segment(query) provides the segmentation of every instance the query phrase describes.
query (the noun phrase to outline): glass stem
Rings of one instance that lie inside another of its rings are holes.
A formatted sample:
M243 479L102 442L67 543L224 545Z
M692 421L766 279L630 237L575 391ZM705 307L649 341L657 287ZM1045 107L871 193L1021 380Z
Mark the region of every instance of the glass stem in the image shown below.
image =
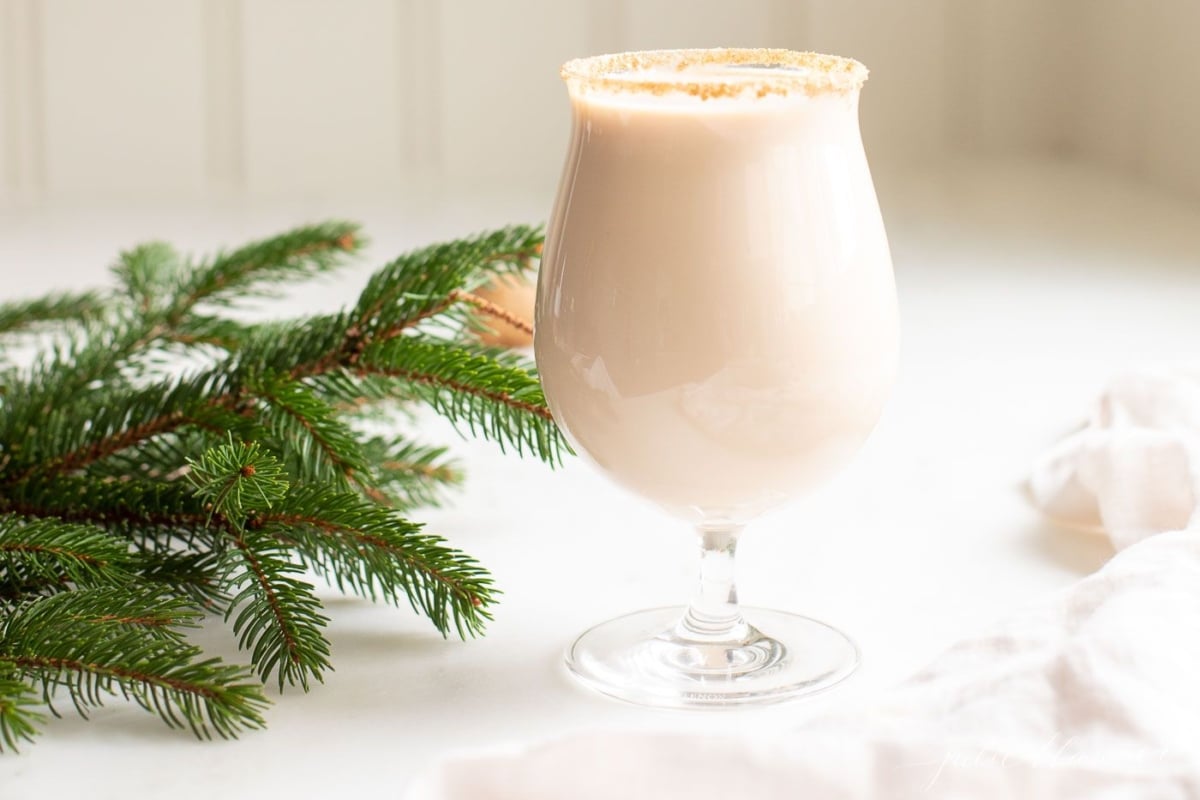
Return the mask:
M751 629L742 617L738 604L734 572L736 545L743 526L728 523L700 525L698 529L701 537L701 554L699 587L687 611L677 627L676 634L679 638L705 644L745 642L749 637Z

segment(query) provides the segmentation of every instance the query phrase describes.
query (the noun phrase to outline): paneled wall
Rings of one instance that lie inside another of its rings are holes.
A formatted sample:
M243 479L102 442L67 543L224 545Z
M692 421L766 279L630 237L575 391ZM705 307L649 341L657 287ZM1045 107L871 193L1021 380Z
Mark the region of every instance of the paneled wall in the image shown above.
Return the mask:
M1074 48L1078 55L1053 81L1059 101L1070 109L1068 136L1081 155L1194 195L1200 195L1200 3L1196 0L1072 0Z
M498 186L549 193L561 162L569 120L556 66L568 57L595 52L670 46L773 45L854 54L874 70L863 100L863 131L873 160L883 168L964 152L1071 151L1200 194L1200 75L1189 48L1200 29L1200 2L1189 0L719 0L0 0L0 198L28 201L390 195L437 183L453 191Z

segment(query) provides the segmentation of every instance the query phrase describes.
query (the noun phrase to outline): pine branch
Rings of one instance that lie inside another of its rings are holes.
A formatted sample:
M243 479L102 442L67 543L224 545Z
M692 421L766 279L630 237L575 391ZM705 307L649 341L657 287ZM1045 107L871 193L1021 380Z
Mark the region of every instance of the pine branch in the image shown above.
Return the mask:
M39 697L29 684L16 678L16 670L0 671L0 754L6 750L17 750L21 741L32 742L37 732L37 725L45 718L35 710L40 703Z
M19 442L21 434L30 429L39 429L46 415L68 404L93 397L98 392L97 383L103 379L103 390L112 390L127 384L127 377L119 370L122 360L148 328L144 322L118 308L83 317L77 324L65 324L57 336L51 339L27 370L9 370L5 376L4 389L5 403L0 408L0 436L5 443Z
M551 419L531 363L473 345L472 332L512 315L471 292L496 276L527 269L541 251L540 229L516 226L426 248L396 258L372 277L354 306L344 311L296 320L247 323L223 315L245 299L278 293L285 283L333 270L361 246L357 229L341 222L302 228L194 263L164 244L143 245L122 253L113 269L121 288L111 294L59 296L44 301L0 306L0 334L58 322L32 365L4 370L0 390L0 746L12 747L35 733L34 685L47 705L56 689L85 713L113 692L123 694L200 735L228 735L261 724L262 697L248 670L207 660L181 636L201 608L223 612L258 676L305 688L330 668L324 609L300 573L312 568L344 591L411 606L444 633L480 634L498 594L483 567L395 510L436 503L462 475L443 449L364 431L424 402L469 431L553 463L567 450Z
M388 264L370 279L355 309L356 325L366 334L372 334L379 340L398 334L446 310L458 300L452 293L471 290L497 276L525 270L530 261L541 254L542 234L540 228L512 226L455 242L436 245L411 252Z
M15 519L76 523L99 528L126 539L137 552L122 562L145 583L158 584L210 610L221 611L228 607L228 595L221 581L225 548L223 532L228 530L228 521L206 508L185 483L167 484L140 481L98 482L77 478L61 478L43 483L19 484L0 497L0 512L13 515L6 524L16 524ZM10 600L72 588L67 580L50 584L43 580L17 584L0 584L0 592Z
M322 632L329 620L321 612L322 606L313 593L313 586L292 576L303 571L301 567L291 562L286 548L269 538L239 532L231 536L236 557L230 559L224 578L235 589L225 619L233 619L233 629L240 649L251 652L252 660L263 680L275 673L281 690L286 685L299 685L307 691L310 677L323 681L323 672L329 668L329 645Z
M285 373L292 379L306 379L357 366L363 352L373 345L379 347L425 320L447 310L459 298L457 284L467 280L480 281L506 267L517 268L540 251L540 232L530 228L508 228L485 235L421 250L395 261L371 278L354 314L316 318L303 327L260 326L248 337L235 359L223 367L148 398L128 398L128 403L105 405L105 409L149 405L136 424L120 419L109 425L90 425L85 429L89 444L72 443L72 452L61 454L51 471L64 471L80 467L196 421L205 409L180 403L181 398L194 397L197 391L210 391L204 406L215 411L234 408L255 376ZM555 463L563 444L554 426L535 423L537 429L531 440L540 444L527 450ZM508 408L525 410L550 422L549 413L544 404L517 402ZM412 376L376 369L375 376L387 375L420 381ZM497 434L512 428L507 424L491 427ZM519 443L514 445L519 453L527 452ZM224 392L211 393L222 383Z
M230 597L221 581L222 563L225 557L225 550L218 549L202 552L190 552L178 548L164 549L153 545L161 544L161 540L152 540L152 546L140 548L136 562L138 577L142 583L186 600L193 605L209 612L222 613L229 607Z
M30 481L8 486L0 497L0 513L6 513L29 519L51 519L97 526L133 537L137 534L152 535L163 531L192 543L207 532L211 535L219 531L224 522L223 518L206 509L188 486L131 479L120 481L99 481L78 477L58 477L53 479ZM211 538L204 541L211 546Z
M0 335L29 330L48 323L96 319L103 315L106 306L102 294L90 292L58 293L37 299L0 304Z
M357 225L341 222L334 222L295 229L282 235L255 242L231 252L219 254L193 271L185 281L168 314L168 319L174 322L181 320L192 308L201 303L224 304L253 294L264 284L288 280L301 280L336 269L346 263L346 257L356 252L364 244Z
M514 357L504 356L494 351L414 336L406 336L386 341L365 351L357 367L364 373L389 376L407 382L414 393L453 422L465 424L471 434L483 436L502 445L513 447L519 454L532 453L553 464L560 461L564 447L533 370Z
M281 462L262 448L258 443L236 443L231 440L227 444L209 449L198 460L188 460L191 468L188 478L198 496L208 501L208 507L212 513L221 515L240 530L242 521L252 512L269 509L286 495L288 485Z
M355 432L337 418L336 411L310 389L295 381L269 379L255 386L255 394L266 401L258 410L265 427L281 445L280 450L288 455L289 473L295 481L303 483L323 482L345 487L361 486L363 481L370 479L370 468Z
M324 373L303 377L303 383L338 411L341 415L353 418L378 418L381 406L387 407L386 414L392 411L407 412L407 404L417 399L414 395L405 392L404 384L384 376L364 375L342 368L337 368Z
M421 532L423 528L353 494L301 487L292 491L283 507L255 518L255 527L294 548L306 564L334 582L339 589L348 589L373 600L381 597L394 605L406 597L413 609L427 615L444 636L452 627L464 638L480 634L496 594L491 579L475 560L447 546L442 538Z
M174 292L181 277L181 258L174 248L163 242L150 242L121 253L112 270L124 291L142 314L148 315L153 311L161 311L159 307Z
M135 305L111 320L105 317L106 304L102 295L59 296L29 303L0 306L0 334L9 327L20 328L42 319L60 318L88 302L94 303L96 312L79 314L82 321L103 320L111 330L87 327L73 331L66 343L40 365L30 371L27 389L35 411L54 408L59 402L130 361L132 357L158 341L176 341L187 344L206 342L231 350L244 329L233 322L203 324L190 319L192 308L201 303L227 305L235 299L258 293L263 284L287 278L304 278L336 268L362 245L355 226L343 222L300 228L219 256L189 272L170 247L156 242L123 253L114 271ZM28 414L17 420L18 426L30 426L37 418ZM69 379L59 367L68 362L74 366Z
M243 416L217 429L215 424L195 425L149 438L134 448L124 449L88 465L85 473L88 477L103 480L129 480L135 477L142 480L170 482L181 480L190 472L189 459L224 440L227 432L236 431L243 434L249 432L241 429L246 421Z
M102 704L105 697L119 694L158 714L169 727L189 727L198 737L234 737L242 730L261 727L267 702L258 684L251 682L245 669L213 659L200 659L201 652L167 627L192 625L196 615L178 601L151 594L135 595L123 589L83 589L32 601L9 613L0 628L0 672L42 684L42 699L55 712L51 692L59 686L67 690L78 712L86 717L88 711ZM113 608L120 608L123 616L113 616Z
M254 443L232 443L211 449L191 465L190 481L195 485L197 495L207 500L213 512L227 520L226 535L233 545L223 578L227 584L237 588L229 602L225 618L232 618L240 649L251 651L252 659L263 678L275 673L281 686L298 684L307 690L310 676L321 681L323 671L329 667L329 646L321 631L327 623L311 585L290 576L303 570L287 559L287 553L274 540L245 532L245 521L271 509L283 500L288 487L281 462Z
M159 436L189 425L221 430L237 420L238 398L235 394L209 394L218 378L213 372L178 381L166 382L143 388L119 386L103 393L85 396L39 413L40 397L14 397L6 409L16 419L36 418L9 447L8 459L0 468L0 482L15 483L35 476L46 477L78 470Z
M19 587L41 586L60 587L66 585L81 587L127 582L132 579L132 558L127 544L98 528L66 523L55 520L20 522L13 518L0 516L0 595L8 588L13 595Z
M447 456L448 448L426 446L401 438L391 438L376 436L363 442L363 449L369 462L375 465L375 477L380 490L384 491L390 504L403 508L440 505L447 490L460 484L463 479L463 473L457 462Z
M194 314L187 314L166 337L172 342L188 346L206 346L230 352L238 349L242 341L253 334L255 326L240 322L217 317Z

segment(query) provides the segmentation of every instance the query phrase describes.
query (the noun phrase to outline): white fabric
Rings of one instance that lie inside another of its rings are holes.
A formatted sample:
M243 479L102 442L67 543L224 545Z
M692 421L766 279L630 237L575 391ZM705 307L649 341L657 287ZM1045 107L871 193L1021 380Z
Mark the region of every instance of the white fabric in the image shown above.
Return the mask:
M1119 550L1153 533L1194 526L1200 492L1200 366L1150 369L1115 379L1096 402L1085 427L1067 437L1036 463L1029 487L1033 501L1051 517L1082 527L1103 529Z
M870 707L823 716L774 741L728 740L679 734L612 733L578 736L502 754L454 759L437 766L411 789L409 800L639 800L653 798L791 800L798 798L1155 798L1200 798L1200 528L1197 511L1200 431L1200 370L1159 370L1116 380L1100 399L1086 427L1067 438L1036 464L1030 495L1049 514L1071 524L1105 530L1120 551L1104 568L1049 600L980 635L965 639Z

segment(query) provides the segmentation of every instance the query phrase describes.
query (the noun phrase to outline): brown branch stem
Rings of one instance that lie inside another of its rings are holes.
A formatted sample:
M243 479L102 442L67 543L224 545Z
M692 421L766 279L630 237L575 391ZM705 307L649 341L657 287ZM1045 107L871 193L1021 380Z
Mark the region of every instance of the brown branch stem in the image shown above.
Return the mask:
M529 335L533 335L533 328L532 324L495 303L472 293L461 290L453 290L449 296L451 300L461 301L473 306L488 315L500 319L515 328Z
M414 462L395 460L385 460L378 465L384 469L399 472L408 472L417 474L430 478L447 482L454 482L459 476L454 470L446 466L423 464Z
M356 246L356 240L353 233L345 233L335 239L319 242L315 242L292 251L284 258L291 259L326 250L337 249L349 252ZM224 280L216 280L214 286L205 290L196 289L181 297L170 313L169 320L172 325L178 324L188 310L225 285Z
M303 526L311 527L329 534L337 534L348 535L356 542L381 549L398 557L412 568L428 574L435 580L450 588L454 594L475 604L477 600L474 594L464 588L462 583L429 566L414 559L402 549L380 537L368 534L358 529L334 523L328 520L299 514L275 514L262 516L261 521L264 525L272 522L284 525Z
M249 568L262 590L278 627L284 639L289 658L293 664L300 664L301 660L297 643L288 625L276 592L257 557L246 543L244 537L239 533L233 533L229 538L241 553Z
M345 460L339 457L336 451L309 420L284 403L280 402L276 397L269 393L264 393L262 397L300 424L320 447L333 464L348 478L353 479L353 467L347 464Z
M361 371L363 373L371 373L400 378L416 383L440 387L490 400L540 417L550 421L554 420L548 408L525 401L519 400L504 392L487 390L483 389L428 373L419 372L414 370L396 369L375 366Z
M144 627L166 627L178 621L169 617L139 616L121 616L109 614L92 617L74 616L75 620L96 623L110 622L118 624L134 625Z
M138 670L79 660L47 657L0 654L0 662L6 662L20 669L51 669L96 674L120 679L124 679L212 699L218 697L218 692L213 689L188 682L183 680L156 675Z
M92 509L75 506L60 508L46 507L0 499L0 511L27 517L59 519L66 522L88 523L102 526L113 522L169 528L181 527L231 529L229 522L220 514L207 515L182 512L172 513L139 512L124 508Z
M86 554L76 552L67 548L46 546L20 542L0 544L0 552L8 552L41 553L58 556L67 556L76 560L103 567L109 563Z

